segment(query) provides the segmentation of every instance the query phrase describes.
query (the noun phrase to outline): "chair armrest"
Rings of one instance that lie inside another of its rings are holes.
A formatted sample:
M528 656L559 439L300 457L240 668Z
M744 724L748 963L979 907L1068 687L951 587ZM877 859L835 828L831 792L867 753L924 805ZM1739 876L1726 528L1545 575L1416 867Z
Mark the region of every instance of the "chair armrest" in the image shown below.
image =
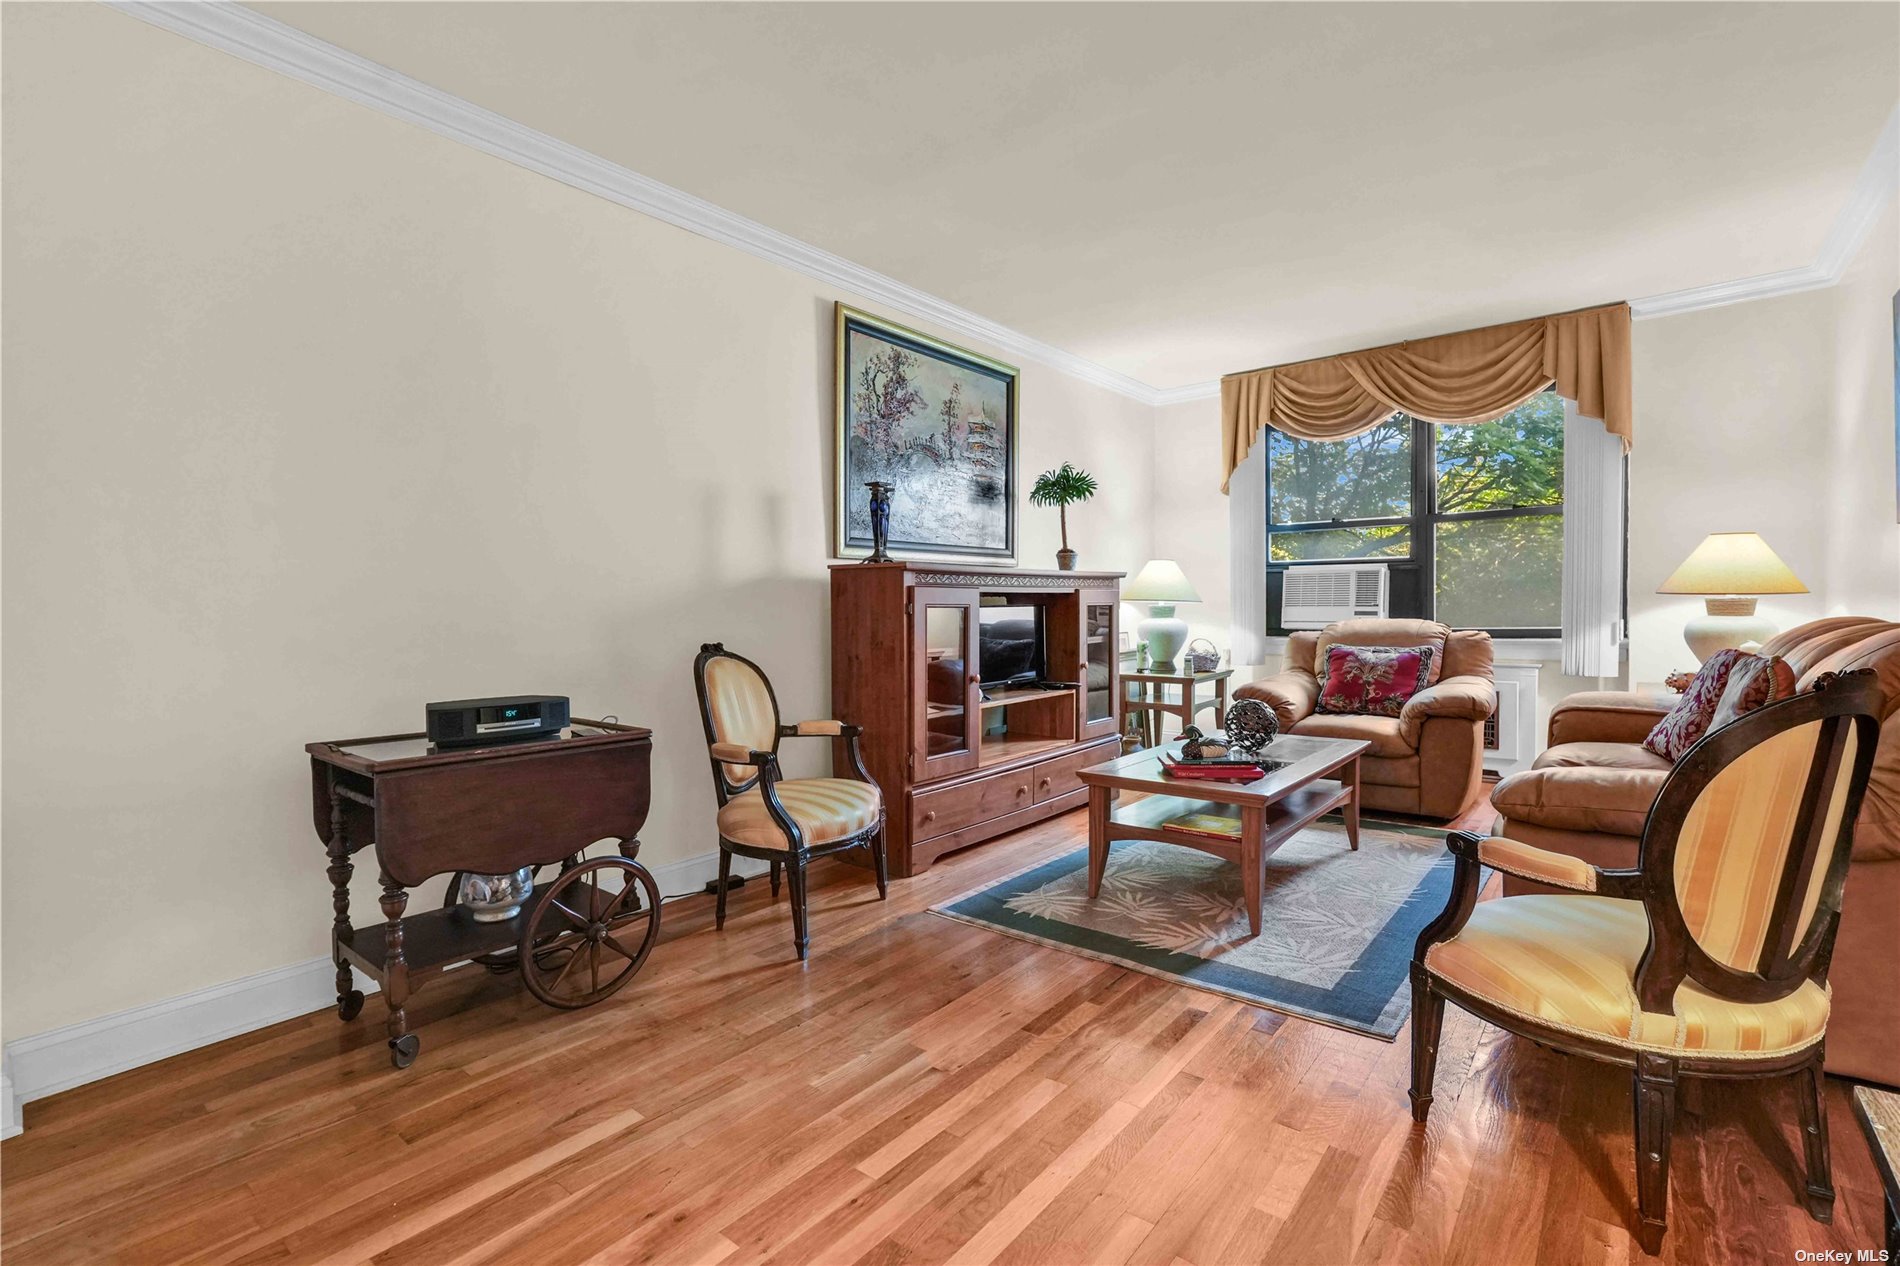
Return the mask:
M1511 875L1548 885L1593 894L1598 888L1597 869L1579 858L1542 849L1501 836L1494 836L1481 841L1478 847L1478 858L1482 864Z
M781 725L779 732L781 737L804 737L808 736L829 737L843 737L849 735L858 735L862 733L862 727L828 719L800 721L793 725Z
M1490 795L1492 806L1507 820L1525 822L1551 829L1640 838L1653 805L1669 775L1668 769L1631 769L1597 766L1566 766L1554 765L1517 771L1500 780Z
M1234 698L1246 698L1262 702L1273 710L1282 730L1313 714L1318 702L1319 686L1316 678L1309 674L1293 672L1283 672L1275 676L1247 683L1234 690Z
M1495 708L1495 689L1490 679L1473 675L1462 675L1442 679L1437 683L1413 695L1404 705L1399 716L1401 736L1409 746L1417 748L1421 728L1428 717L1438 717L1482 723Z
M1548 746L1574 742L1615 742L1640 744L1657 723L1672 710L1677 700L1675 696L1640 691L1604 691L1573 694L1553 708L1548 725Z

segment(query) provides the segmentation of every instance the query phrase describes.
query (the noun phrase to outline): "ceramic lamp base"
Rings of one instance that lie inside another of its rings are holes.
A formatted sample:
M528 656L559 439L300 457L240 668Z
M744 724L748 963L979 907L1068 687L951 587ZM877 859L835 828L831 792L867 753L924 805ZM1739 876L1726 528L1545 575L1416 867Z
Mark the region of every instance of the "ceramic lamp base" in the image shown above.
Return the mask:
M1185 621L1175 617L1173 604L1151 604L1150 617L1139 622L1137 629L1138 637L1147 644L1153 671L1163 673L1177 672L1176 660L1188 637L1188 626Z
M1705 614L1690 620L1685 627L1684 638L1699 662L1705 662L1719 650L1732 648L1753 649L1777 632L1774 624L1756 614L1757 599L1750 597L1707 597L1705 601Z

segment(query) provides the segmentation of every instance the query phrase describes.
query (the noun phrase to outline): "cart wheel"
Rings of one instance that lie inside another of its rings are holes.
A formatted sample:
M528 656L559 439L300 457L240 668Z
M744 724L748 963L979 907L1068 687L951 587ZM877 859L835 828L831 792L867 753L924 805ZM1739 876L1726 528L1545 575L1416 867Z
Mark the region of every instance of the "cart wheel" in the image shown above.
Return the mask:
M419 1036L411 1033L389 1043L391 1063L396 1069L405 1069L413 1064L419 1053Z
M337 1010L340 1020L347 1022L354 1019L361 1011L364 1001L364 994L358 990L351 990L337 1001Z
M536 896L526 913L518 953L524 985L541 1002L562 1009L579 1009L603 1000L625 985L639 970L656 939L659 928L659 896L656 882L644 865L616 855L589 861L565 871ZM617 891L602 885L611 874L621 883Z

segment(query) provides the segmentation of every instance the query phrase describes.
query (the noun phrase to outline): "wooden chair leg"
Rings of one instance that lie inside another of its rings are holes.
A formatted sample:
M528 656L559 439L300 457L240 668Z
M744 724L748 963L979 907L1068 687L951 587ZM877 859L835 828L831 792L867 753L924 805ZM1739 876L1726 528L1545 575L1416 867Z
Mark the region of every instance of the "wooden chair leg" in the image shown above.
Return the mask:
M1831 1223L1835 1194L1831 1178L1831 1164L1822 1055L1817 1052L1814 1058L1797 1076L1806 1166L1806 1204L1811 1217L1818 1222Z
M807 958L809 941L808 929L807 882L804 859L795 857L787 862L792 911L794 942L798 958L802 961Z
M870 841L868 846L871 852L880 901L887 899L889 882L887 857L885 847L885 832L881 828Z
M1666 1229L1669 1161L1677 1090L1677 1068L1673 1060L1645 1053L1639 1055L1634 1077L1635 1143L1640 1224L1639 1236L1646 1253L1659 1254Z
M730 876L732 855L722 844L720 851L718 876L716 888L716 917L715 922L716 930L723 929L727 907L727 893Z
M1432 1100L1435 1071L1445 1000L1431 988L1428 974L1421 964L1415 963L1411 966L1412 1004L1412 1081L1409 1093L1415 1122L1426 1122Z
M775 902L780 895L782 872L782 863L774 859L770 864L770 889Z

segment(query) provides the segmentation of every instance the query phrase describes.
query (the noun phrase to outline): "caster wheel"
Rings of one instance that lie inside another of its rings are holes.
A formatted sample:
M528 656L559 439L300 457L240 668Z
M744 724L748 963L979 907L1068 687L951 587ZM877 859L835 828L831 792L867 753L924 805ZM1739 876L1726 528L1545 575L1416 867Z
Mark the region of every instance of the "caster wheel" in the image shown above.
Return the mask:
M364 994L360 991L352 990L339 998L337 1004L337 1011L340 1021L347 1022L353 1020L360 1013L364 1003Z
M413 1064L419 1052L419 1037L415 1034L407 1034L401 1038L393 1040L389 1043L391 1063L396 1069L405 1069Z

